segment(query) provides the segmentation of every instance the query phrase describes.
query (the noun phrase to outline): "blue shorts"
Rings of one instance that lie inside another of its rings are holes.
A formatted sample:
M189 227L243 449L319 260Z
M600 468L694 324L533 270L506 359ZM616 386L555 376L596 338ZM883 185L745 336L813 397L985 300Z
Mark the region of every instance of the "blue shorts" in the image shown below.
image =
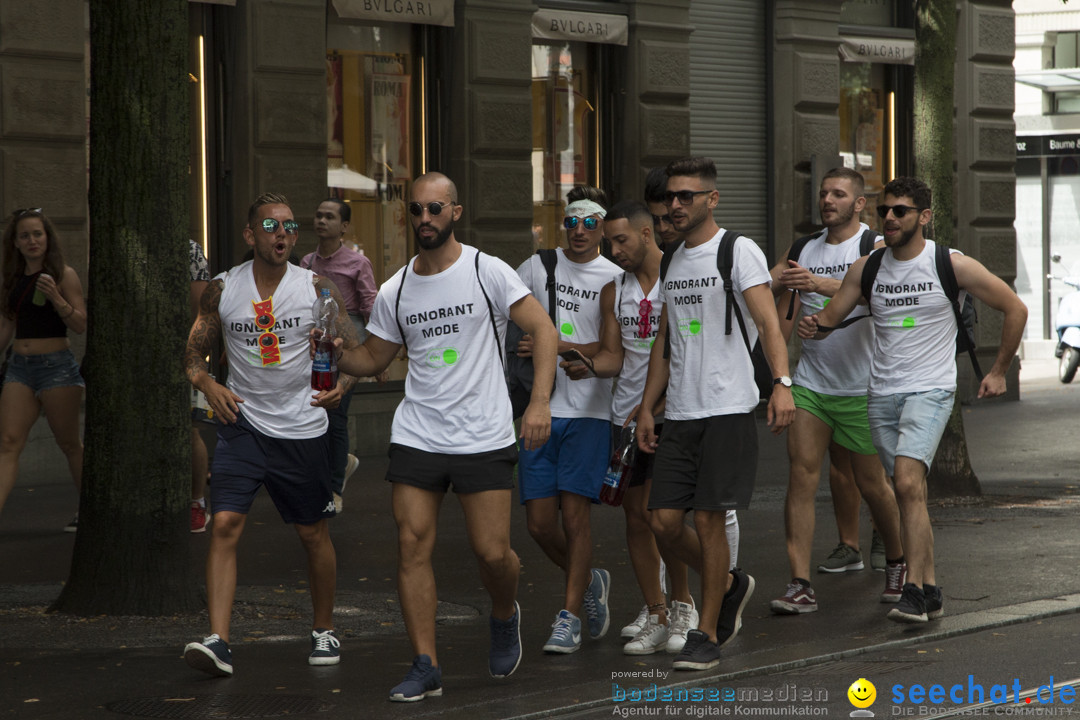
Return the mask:
M867 411L873 441L887 475L894 476L895 458L901 456L922 460L928 472L952 410L955 392L945 390L931 390L922 392L869 397Z
M24 355L17 353L12 353L3 383L17 382L30 387L36 397L43 391L63 387L84 387L85 384L73 354L69 349L55 352L33 355Z
M264 485L284 522L309 525L334 516L335 510L331 487L331 473L328 438L326 434L315 438L291 440L267 436L258 431L240 414L235 423L219 426L217 443L212 465L209 489L209 501L212 512L227 511L247 514L260 487Z
M552 418L550 439L537 450L527 451L522 447L519 454L518 475L521 502L541 498L556 497L563 491L598 500L611 451L610 421L591 418Z

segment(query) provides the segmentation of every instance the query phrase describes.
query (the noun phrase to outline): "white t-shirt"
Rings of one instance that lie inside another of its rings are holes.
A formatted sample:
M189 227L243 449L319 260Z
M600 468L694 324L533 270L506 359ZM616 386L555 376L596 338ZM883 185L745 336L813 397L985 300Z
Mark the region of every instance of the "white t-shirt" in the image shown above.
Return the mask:
M413 271L414 259L381 286L373 307L367 330L388 342L402 344L398 321L404 332L409 359L404 398L398 407L392 424L391 442L435 453L454 455L482 453L507 447L515 443L511 406L505 380L502 351L510 307L529 293L512 269L500 259L480 253L478 283L476 261L478 249L463 244L461 254L451 267L435 275L418 275ZM492 305L500 339L496 342L484 290ZM404 283L395 321L395 306L403 277Z
M925 248L917 257L907 261L896 261L891 251L886 251L872 288L871 307L876 333L875 349L872 357L869 394L879 396L939 389L952 391L956 389L956 342L957 326L954 312L938 278L935 262L935 243L927 239ZM964 301L965 293L961 292L960 303Z
M634 273L626 272L614 281L616 318L619 324L624 355L622 368L615 384L612 402L611 421L621 426L632 409L640 403L646 379L651 349L656 336L663 304L660 298L659 280L646 295ZM646 337L640 337L641 303L646 298L652 306L648 315L650 328ZM662 421L663 415L656 417L657 422Z
M671 344L670 371L666 417L675 421L751 412L759 403L759 393L755 383L752 362L733 311L731 334L725 335L726 295L717 265L717 252L724 230L720 229L709 241L693 248L680 247L675 251L662 284L660 297L667 309L668 332ZM763 253L751 239L740 236L733 247L732 279L735 301L742 312L751 348L759 335L741 293L748 288L770 283L770 272Z
M245 401L239 404L240 413L258 430L268 436L290 439L307 439L324 435L328 426L326 410L310 405L314 392L310 385L312 364L309 353L309 334L314 325L312 310L316 295L311 271L287 263L285 274L269 298L261 301L253 275L251 260L216 276L225 283L219 302L219 313L229 369L227 387Z
M866 394L874 339L873 322L861 320L820 340L804 340L800 359L793 378L795 383L816 392L838 396L861 396ZM806 244L797 261L814 275L842 280L848 269L860 256L860 243L862 234L868 227L861 223L856 234L838 244L825 243L826 230ZM831 299L821 294L802 291L800 295L803 316L819 313ZM857 306L847 317L866 315L866 306Z
M555 274L556 280L557 323L560 339L577 344L585 344L598 341L600 337L601 317L599 298L602 287L623 272L619 267L601 256L582 264L566 259L563 249L558 248ZM571 380L558 368L550 405L552 418L591 418L607 420L610 414L612 382L610 378L591 378L575 381ZM546 287L547 274L539 256L534 254L518 268L517 273L547 312L549 299Z

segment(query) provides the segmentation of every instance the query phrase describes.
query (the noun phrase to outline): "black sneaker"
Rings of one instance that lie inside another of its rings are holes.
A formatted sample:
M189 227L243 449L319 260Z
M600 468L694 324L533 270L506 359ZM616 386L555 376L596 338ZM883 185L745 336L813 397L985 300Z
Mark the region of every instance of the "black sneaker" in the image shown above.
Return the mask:
M938 619L944 615L943 604L943 596L940 586L923 585L923 589L925 597L925 602L926 614L928 619Z
M685 645L673 661L673 668L677 670L706 670L714 667L720 663L720 648L718 644L710 641L707 634L697 629L690 629L687 634Z
M717 622L717 645L721 648L735 638L742 626L741 615L755 588L754 578L739 568L730 571L732 578L731 587L724 596Z
M335 665L340 662L340 642L335 633L332 629L314 629L311 634L311 643L312 649L307 663L314 666Z
M912 583L904 583L900 600L889 612L886 616L891 620L903 623L923 623L928 621L925 594L921 588Z
M226 642L216 633L205 638L200 642L192 642L185 646L184 658L189 666L213 676L220 677L227 677L233 675L233 667L231 661L231 652Z

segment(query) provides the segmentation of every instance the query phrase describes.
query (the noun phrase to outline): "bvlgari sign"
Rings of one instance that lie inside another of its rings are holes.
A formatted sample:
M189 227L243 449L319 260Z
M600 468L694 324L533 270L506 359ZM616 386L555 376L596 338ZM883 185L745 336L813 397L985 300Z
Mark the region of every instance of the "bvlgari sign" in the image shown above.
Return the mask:
M334 7L340 17L386 22L400 22L446 26L450 27L454 25L454 0L333 0Z
M855 62L893 64L914 64L914 54L915 44L913 39L893 38L876 38L842 37L839 49L840 58L846 62Z
M628 31L628 17L621 15L567 11L544 8L534 13L532 21L532 38L537 39L568 40L607 44L627 45Z

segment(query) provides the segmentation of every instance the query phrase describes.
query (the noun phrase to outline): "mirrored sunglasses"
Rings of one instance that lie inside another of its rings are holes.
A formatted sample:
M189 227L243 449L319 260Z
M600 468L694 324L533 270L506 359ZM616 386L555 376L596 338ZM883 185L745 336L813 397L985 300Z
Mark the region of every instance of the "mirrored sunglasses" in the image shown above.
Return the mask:
M576 228L580 220L585 230L594 230L600 225L600 219L590 216L585 218L571 217L565 217L563 223L564 227L569 230Z
M267 218L262 221L261 225L263 230L268 233L275 233L280 225L284 228L285 232L290 235L296 235L300 224L294 220L286 220L280 223L276 218Z

